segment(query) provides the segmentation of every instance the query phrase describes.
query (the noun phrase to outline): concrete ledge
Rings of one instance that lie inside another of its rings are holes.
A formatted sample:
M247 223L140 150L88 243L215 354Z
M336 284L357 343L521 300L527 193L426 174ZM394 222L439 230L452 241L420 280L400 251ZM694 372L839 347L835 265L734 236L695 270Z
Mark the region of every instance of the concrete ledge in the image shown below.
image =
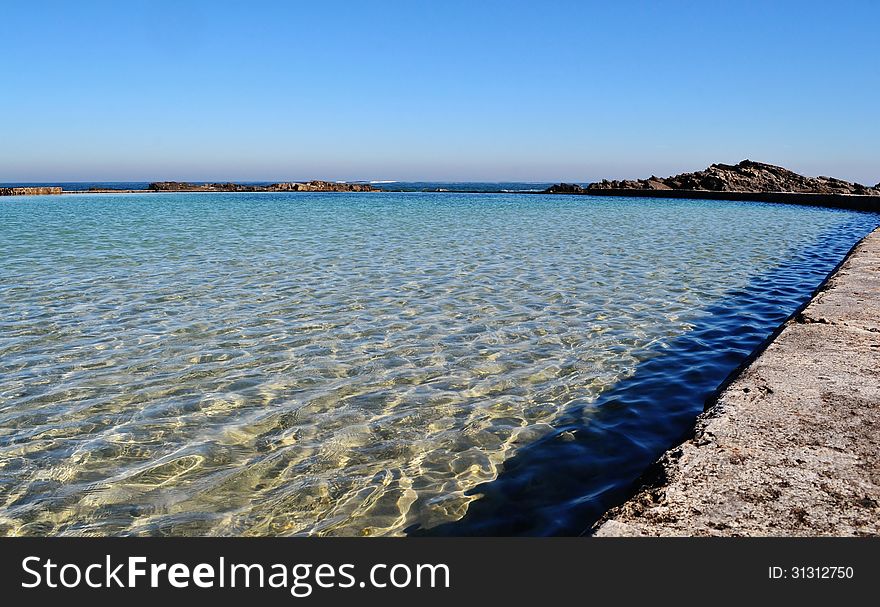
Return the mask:
M831 536L880 535L880 228L864 239L799 317L788 324L766 350L722 392L714 405L698 418L694 438L664 454L651 472L651 479L632 499L608 512L593 529L594 536L736 535Z

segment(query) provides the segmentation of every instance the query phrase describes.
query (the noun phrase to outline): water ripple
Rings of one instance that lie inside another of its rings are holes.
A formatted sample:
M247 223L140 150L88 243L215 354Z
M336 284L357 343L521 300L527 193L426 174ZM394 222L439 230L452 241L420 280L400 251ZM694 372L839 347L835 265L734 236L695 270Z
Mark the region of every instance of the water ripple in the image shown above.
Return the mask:
M720 202L600 199L568 197L390 193L370 195L303 194L99 196L11 198L0 201L0 531L5 534L150 535L400 534L414 525L429 529L470 517L476 489L498 479L518 454L572 429L572 411L587 412L627 379L648 399L652 385L636 372L689 335L703 349L713 349L730 329L706 326L723 302L737 300L739 330L755 337L817 284L817 271L839 261L842 252L876 223L874 216L815 208ZM627 465L635 465L657 446L633 428L667 424L665 413L628 405L622 418L589 416L597 444L626 445ZM671 381L685 390L709 367L733 365L750 349L748 340L731 345L720 362L694 362ZM757 296L755 279L782 268L791 280L776 280Z

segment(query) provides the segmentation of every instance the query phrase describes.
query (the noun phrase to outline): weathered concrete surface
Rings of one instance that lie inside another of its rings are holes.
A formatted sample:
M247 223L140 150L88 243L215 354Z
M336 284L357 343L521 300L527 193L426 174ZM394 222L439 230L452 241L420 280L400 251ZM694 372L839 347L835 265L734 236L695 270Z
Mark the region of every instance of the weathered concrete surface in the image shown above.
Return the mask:
M655 466L656 477L629 501L607 513L592 530L595 536L645 535L880 535L880 228L862 242L800 316L788 324L768 348L721 393L715 405L698 419L694 438L667 452Z

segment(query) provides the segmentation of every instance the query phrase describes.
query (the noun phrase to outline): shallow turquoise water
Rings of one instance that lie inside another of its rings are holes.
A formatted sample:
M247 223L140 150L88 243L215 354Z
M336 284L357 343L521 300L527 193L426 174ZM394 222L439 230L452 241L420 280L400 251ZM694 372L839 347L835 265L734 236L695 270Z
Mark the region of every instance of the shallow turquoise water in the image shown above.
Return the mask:
M398 534L413 524L428 528L462 518L475 497L466 491L496 478L504 462L548 433L574 405L588 413L590 404L711 314L712 307L805 250L828 241L828 257L803 262L834 267L844 250L877 224L876 216L824 209L752 203L611 199L534 195L260 193L256 194L82 195L0 198L0 532L12 535L37 534ZM805 299L818 282L807 274L797 285Z

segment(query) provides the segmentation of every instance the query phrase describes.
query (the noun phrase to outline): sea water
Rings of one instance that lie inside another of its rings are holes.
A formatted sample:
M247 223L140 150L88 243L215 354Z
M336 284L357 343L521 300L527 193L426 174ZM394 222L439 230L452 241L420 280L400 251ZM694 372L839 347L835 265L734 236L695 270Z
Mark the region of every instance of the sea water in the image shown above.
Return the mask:
M505 463L560 429L560 423L588 428L601 446L605 427L593 421L606 396L649 365L664 370L664 352L725 309L728 326L742 305L763 337L799 306L860 238L877 225L877 215L781 204L509 194L415 193L224 193L168 194L9 197L0 199L0 533L7 535L393 535L456 523L504 471ZM699 348L724 353L731 372L749 353L730 331L700 333ZM670 415L662 398L645 398L632 408L640 432L663 425ZM772 273L785 273L787 297L762 297ZM597 462L574 460L565 465L587 467ZM694 394L693 416L702 405ZM670 364L666 373L687 372Z

